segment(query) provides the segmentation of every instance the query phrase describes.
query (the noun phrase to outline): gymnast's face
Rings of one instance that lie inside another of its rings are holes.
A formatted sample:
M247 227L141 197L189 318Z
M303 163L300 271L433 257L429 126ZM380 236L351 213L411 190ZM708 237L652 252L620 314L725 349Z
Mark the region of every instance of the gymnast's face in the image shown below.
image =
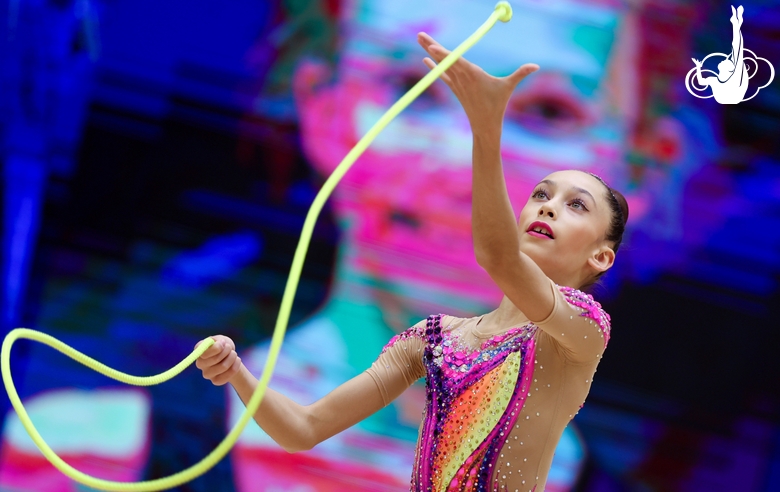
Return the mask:
M518 230L521 250L533 259L549 277L559 283L577 287L601 269L611 267L614 257L606 237L612 214L606 198L604 185L591 175L571 170L552 173L539 182L530 195L518 218ZM601 254L608 249L607 255Z
M361 274L380 281L369 283L384 286L383 295L427 313L433 306L451 306L455 299L467 310L494 304L501 294L474 260L470 218L471 182L471 134L467 119L457 100L439 80L380 135L339 184L332 202L342 224L347 228L342 249ZM514 17L509 24L498 24L466 56L493 75L507 75L526 62L536 62L542 68L522 83L509 103L502 140L502 156L510 197L526 197L541 178L558 169L591 170L617 185L625 172L623 143L626 124L613 104L619 97L605 88L620 16L607 7L567 0L513 1ZM416 32L427 31L447 48L454 48L491 15L494 0L375 0L362 0L344 14L342 48L336 73L330 74L323 65L303 64L296 73L294 83L304 149L311 164L327 176L360 138L396 100L428 71L421 61L425 54L416 42ZM516 211L522 207L522 200L513 202Z

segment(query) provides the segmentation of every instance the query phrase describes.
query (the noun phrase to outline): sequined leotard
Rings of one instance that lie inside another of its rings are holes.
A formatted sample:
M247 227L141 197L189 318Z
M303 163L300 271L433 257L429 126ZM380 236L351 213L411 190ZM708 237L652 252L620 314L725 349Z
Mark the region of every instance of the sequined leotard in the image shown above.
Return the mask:
M386 404L418 378L427 377L427 402L419 435L411 491L454 492L505 490L543 492L556 445L565 427L583 404L610 333L610 317L590 295L575 289L552 285L556 300L552 312L545 320L533 322L488 336L478 347L464 343L467 333L462 319L441 315L432 316L392 339L368 372L375 380Z

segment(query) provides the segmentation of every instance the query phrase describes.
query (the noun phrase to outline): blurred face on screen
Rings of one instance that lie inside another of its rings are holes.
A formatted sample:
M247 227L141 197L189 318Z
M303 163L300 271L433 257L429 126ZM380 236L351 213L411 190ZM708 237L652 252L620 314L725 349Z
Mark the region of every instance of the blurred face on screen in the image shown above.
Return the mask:
M474 260L471 233L471 132L464 111L442 81L437 81L382 132L340 183L332 199L338 219L346 229L342 255L367 285L375 286L380 302L394 302L397 307L425 313L437 306L472 308L496 303L501 294ZM509 24L498 24L465 56L495 76L507 75L526 62L538 63L542 69L523 81L508 106L502 140L503 161L507 184L515 210L519 211L536 183L552 171L574 169L596 172L609 182L620 183L624 172L622 141L626 124L606 85L620 20L620 11L603 3L513 1L514 17ZM342 49L336 74L328 74L323 65L305 64L296 72L295 88L304 149L313 165L326 176L389 107L428 71L421 61L425 54L416 42L416 33L423 30L452 50L488 18L496 3L492 0L355 0L342 14Z

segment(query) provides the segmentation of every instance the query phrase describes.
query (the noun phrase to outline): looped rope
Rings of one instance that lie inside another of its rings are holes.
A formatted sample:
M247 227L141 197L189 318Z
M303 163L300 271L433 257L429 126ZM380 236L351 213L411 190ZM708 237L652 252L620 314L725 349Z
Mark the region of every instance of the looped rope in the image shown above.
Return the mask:
M159 384L173 378L191 364L215 342L208 337L188 356L174 367L160 374L146 377L133 376L113 369L87 356L53 337L31 329L19 328L12 330L4 339L0 353L0 367L4 384L10 400L24 427L36 445L55 467L70 478L92 488L111 491L131 491L136 492L168 489L185 483L203 474L221 460L234 445L251 417L258 409L272 376L286 331L293 301L316 221L327 199L348 170L376 137L391 121L492 28L497 21L508 22L512 16L512 9L508 2L502 1L496 5L492 14L475 32L456 48L406 93L379 119L333 171L316 196L307 214L293 260L271 341L268 357L258 384L243 413L230 432L216 448L199 462L184 470L169 476L153 480L137 482L116 482L93 477L77 470L62 460L46 443L35 428L20 399L13 383L10 367L10 354L13 343L19 339L29 339L45 344L86 366L113 379L130 385L147 386Z

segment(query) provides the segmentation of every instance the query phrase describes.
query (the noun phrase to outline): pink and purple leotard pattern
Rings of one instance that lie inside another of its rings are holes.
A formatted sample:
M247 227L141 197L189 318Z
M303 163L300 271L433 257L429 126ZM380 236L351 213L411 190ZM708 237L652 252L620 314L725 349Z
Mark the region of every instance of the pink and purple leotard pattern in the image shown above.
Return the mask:
M525 401L533 372L534 334L536 327L532 325L512 329L487 341L480 350L468 351L459 346L457 338L450 332L442 332L441 315L429 317L425 331L426 347L424 357L427 375L427 406L416 457L412 483L412 491L489 491L493 466Z
M532 323L511 329L484 342L479 349L472 349L460 343L458 332L441 329L442 314L428 317L425 328L413 327L393 338L386 347L390 347L400 339L414 337L423 339L426 343L423 357L427 376L427 396L425 414L419 437L411 488L413 492L486 492L500 489L500 485L492 475L503 447L524 406L534 376L535 336L538 327ZM559 286L569 303L580 308L584 317L590 318L600 326L606 343L609 337L610 318L591 296L578 290Z

